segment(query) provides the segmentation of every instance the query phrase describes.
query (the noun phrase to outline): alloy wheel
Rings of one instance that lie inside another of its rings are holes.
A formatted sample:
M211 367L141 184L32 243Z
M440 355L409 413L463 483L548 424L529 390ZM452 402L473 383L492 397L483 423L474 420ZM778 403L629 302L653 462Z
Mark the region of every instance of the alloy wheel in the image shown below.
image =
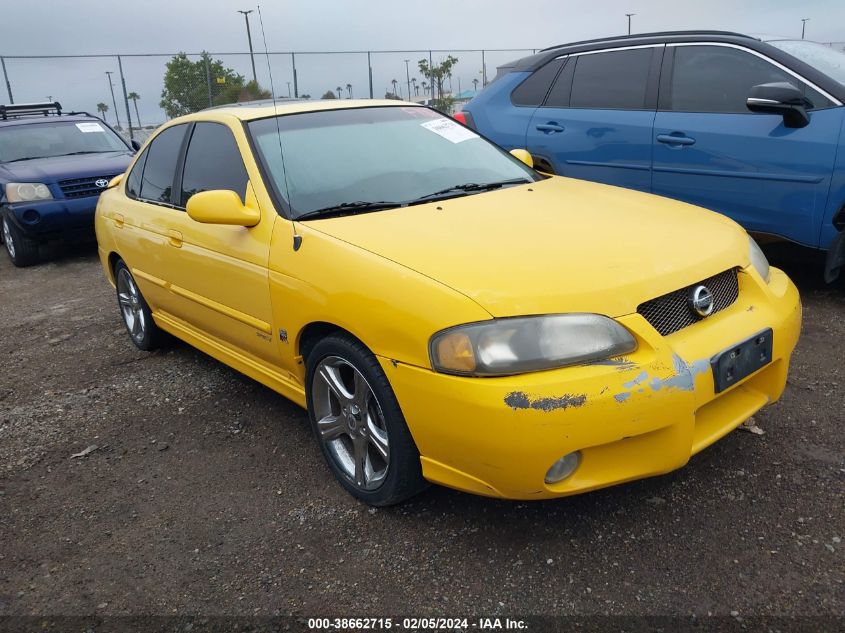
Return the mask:
M7 219L3 217L2 224L3 239L7 250L10 256L14 259L16 254L14 242L11 233Z
M377 489L386 477L390 461L389 437L382 409L371 387L362 374L351 363L337 356L330 356L321 360L313 375L312 388L313 407L319 440L323 443L329 456L340 471L359 490L370 491Z
M129 271L125 268L121 268L117 279L118 301L124 321L131 337L137 342L143 341L146 333L146 320L140 293Z

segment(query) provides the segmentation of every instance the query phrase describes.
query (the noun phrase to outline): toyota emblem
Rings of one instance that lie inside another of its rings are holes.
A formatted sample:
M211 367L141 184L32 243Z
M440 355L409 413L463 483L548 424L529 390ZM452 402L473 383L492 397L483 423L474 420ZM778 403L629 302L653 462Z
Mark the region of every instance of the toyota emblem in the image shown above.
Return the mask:
M95 185L99 188L103 188L107 187L109 181L106 179L102 178L95 180Z
M688 298L688 306L692 313L700 318L708 317L714 311L714 297L710 289L703 285L697 285L690 290Z

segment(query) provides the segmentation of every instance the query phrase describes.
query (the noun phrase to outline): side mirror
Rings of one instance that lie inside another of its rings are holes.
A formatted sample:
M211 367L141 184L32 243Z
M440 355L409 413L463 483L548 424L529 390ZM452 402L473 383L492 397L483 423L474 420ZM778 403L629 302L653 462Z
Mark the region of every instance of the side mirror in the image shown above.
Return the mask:
M211 190L194 194L188 199L186 211L189 217L198 222L208 224L215 224L241 226L248 227L255 226L260 221L260 215L258 211L243 204L239 195L232 190Z
M533 168L534 164L532 155L525 149L512 149L509 153L516 158L528 166L528 167Z
M136 139L131 139L130 144L133 150L137 152L141 149L141 143Z
M806 108L812 104L799 89L787 82L777 82L757 85L752 88L746 102L747 107L751 112L779 114L783 116L785 127L800 128L809 124L810 120Z

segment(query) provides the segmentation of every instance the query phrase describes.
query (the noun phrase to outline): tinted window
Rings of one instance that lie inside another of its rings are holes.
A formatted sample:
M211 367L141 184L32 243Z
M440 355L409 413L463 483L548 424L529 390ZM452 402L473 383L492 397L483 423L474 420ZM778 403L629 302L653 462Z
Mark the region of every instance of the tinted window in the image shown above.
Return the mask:
M614 51L579 56L575 67L570 104L574 108L619 109L645 109L648 79L653 52L652 48Z
M558 76L548 96L544 105L547 107L562 108L567 108L570 104L570 99L574 69L576 65L576 58L572 58L565 66Z
M155 137L147 151L147 156L144 167L139 197L146 200L157 202L171 203L171 192L180 150L185 131L186 125L182 124L174 126L165 130Z
M792 76L762 58L747 52L727 47L711 46L681 46L675 48L673 73L670 85L669 109L677 111L728 113L750 113L746 106L746 100L752 87L759 84L778 82L787 82L801 89L816 107L828 104L825 98Z
M0 162L45 157L62 156L76 153L83 154L128 152L130 148L107 126L95 119L75 121L57 121L57 117L44 117L43 120L36 119L31 123L8 126L0 130Z
M248 176L234 137L228 127L222 124L205 122L196 124L189 143L185 161L181 191L181 205L185 206L188 200L193 194L210 190L229 190L237 192L244 202Z
M145 150L143 154L138 159L135 164L126 181L126 191L127 195L133 198L137 198L139 195L140 187L145 163L148 152Z
M552 84L560 68L566 60L564 57L560 59L556 59L546 64L537 70L520 84L512 93L511 98L513 104L521 106L537 106L542 103Z

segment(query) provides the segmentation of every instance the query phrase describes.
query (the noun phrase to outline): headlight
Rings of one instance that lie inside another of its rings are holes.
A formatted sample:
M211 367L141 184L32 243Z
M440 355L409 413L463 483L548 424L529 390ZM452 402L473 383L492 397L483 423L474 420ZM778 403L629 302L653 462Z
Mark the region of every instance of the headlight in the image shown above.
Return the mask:
M770 266L766 257L754 239L749 236L749 246L750 250L749 255L751 264L757 271L764 280L768 283L770 279Z
M569 314L501 319L454 327L435 334L430 341L430 354L433 368L437 371L450 374L484 376L499 376L544 370L606 358L630 352L636 349L636 343L632 335L621 325L609 318L594 314L573 313Z
M49 189L45 184L39 183L9 183L5 185L5 190L7 201L11 203L16 202L23 202L52 199L53 197Z

